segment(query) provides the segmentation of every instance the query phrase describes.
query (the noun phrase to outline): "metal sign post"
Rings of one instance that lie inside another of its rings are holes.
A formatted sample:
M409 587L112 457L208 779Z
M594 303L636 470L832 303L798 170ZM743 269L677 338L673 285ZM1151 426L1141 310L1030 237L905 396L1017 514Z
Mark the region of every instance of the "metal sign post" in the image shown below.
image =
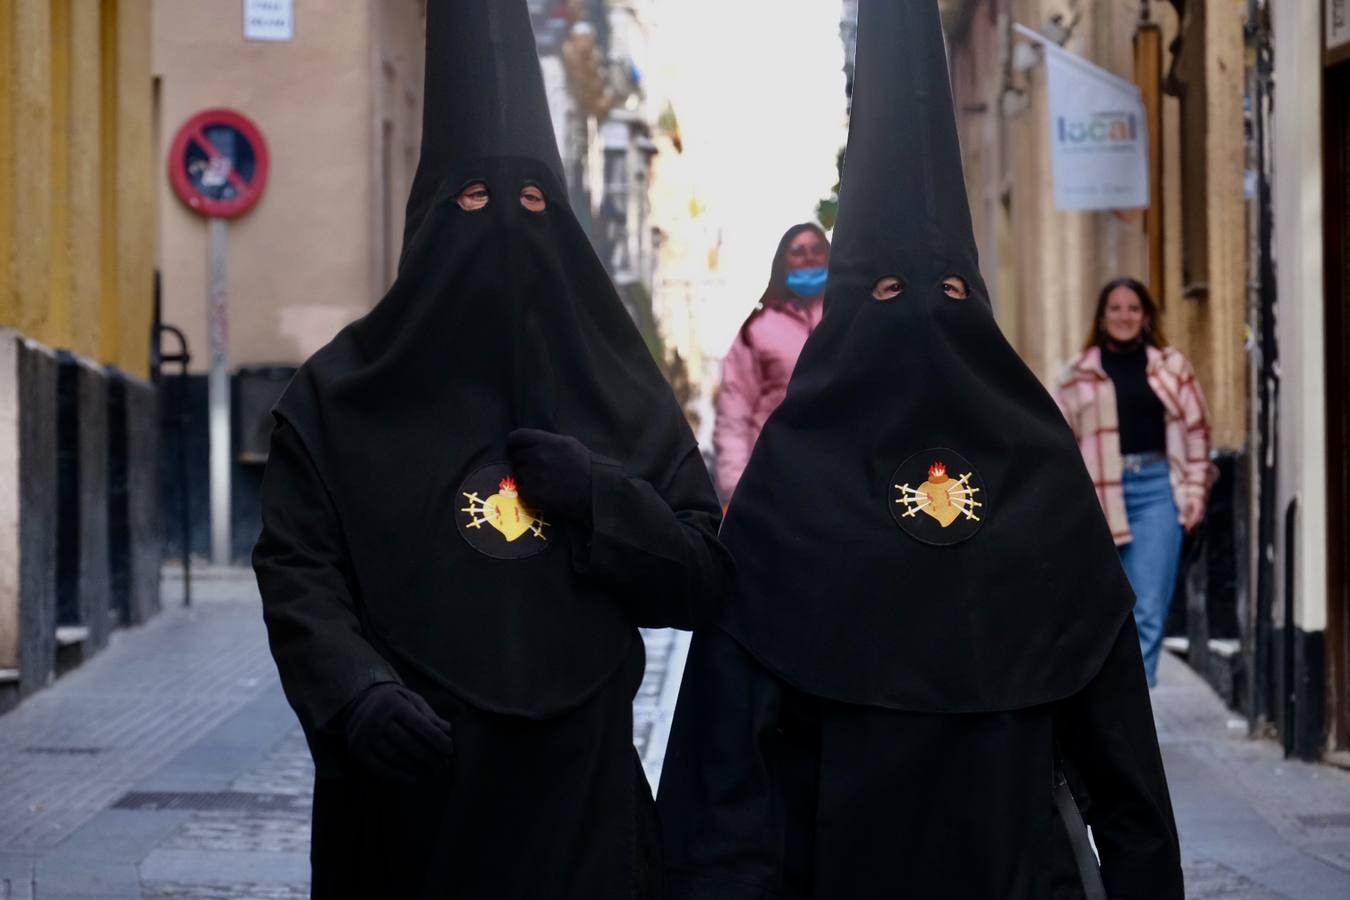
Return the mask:
M231 495L231 462L230 380L228 358L227 253L227 222L224 218L213 217L208 220L209 248L208 293L209 369L208 384L211 535L211 563L218 566L229 565L232 556Z
M209 259L207 293L207 326L209 341L208 387L211 560L214 565L229 565L232 560L232 529L231 488L233 464L228 336L227 220L243 215L260 200L268 175L268 153L261 133L249 119L231 110L215 109L196 114L177 131L169 156L169 177L176 194L189 208L208 219Z

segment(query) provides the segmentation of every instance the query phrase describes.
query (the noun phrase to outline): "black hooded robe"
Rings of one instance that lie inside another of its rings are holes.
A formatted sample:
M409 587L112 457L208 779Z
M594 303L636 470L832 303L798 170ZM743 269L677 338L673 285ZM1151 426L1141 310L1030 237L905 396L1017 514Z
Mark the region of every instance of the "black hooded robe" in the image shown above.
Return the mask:
M658 794L673 900L860 900L904 898L931 900L1081 900L1085 896L1065 830L1052 796L1055 763L1065 767L1101 857L1103 879L1113 900L1179 900L1184 897L1175 829L1133 623L1127 619L1100 673L1084 689L1064 700L1024 710L966 715L919 714L827 700L793 687L764 667L722 629L701 630L693 638Z
M1131 614L1133 598L1076 442L1050 397L1000 333L977 265L937 0L861 0L853 109L823 319L804 349L784 401L766 423L729 510L720 538L736 558L737 581L713 628L695 634L657 796L673 893L677 900L766 899L1075 900L1085 895L1053 791L1059 763L1094 831L1107 893L1118 900L1177 900L1183 896L1178 842Z
M471 705L401 661L362 622L363 597L324 483L295 431L283 418L274 431L265 482L264 533L254 556L273 648L287 694L302 721L316 761L312 862L314 898L643 898L663 896L652 797L633 745L631 702L643 676L642 640L636 632L618 670L575 708L544 720L496 714ZM635 626L690 626L703 619L724 575L722 554L698 546L714 542L718 508L699 455L689 455L674 481L660 494L611 465L597 465L588 571L629 588L614 593ZM325 726L350 700L371 684L398 679L423 695L453 725L456 751L449 779L410 788L372 782L348 761L341 733Z
M692 628L708 621L730 577L730 560L716 539L721 510L688 424L569 206L525 0L430 0L427 9L427 68L422 157L412 189L398 277L384 299L303 364L279 403L262 493L263 532L253 555L273 656L317 763L312 856L315 898L570 900L661 896L653 802L633 746L631 701L644 672L640 626ZM452 726L455 751L448 774L406 788L374 779L354 761L343 732L345 712L370 686L400 681ZM515 481L506 438L522 427L575 438L586 448L590 478L589 517L563 517L534 505ZM456 202L466 185L482 183L490 197L476 208ZM528 186L545 196L546 208L531 211L517 199Z

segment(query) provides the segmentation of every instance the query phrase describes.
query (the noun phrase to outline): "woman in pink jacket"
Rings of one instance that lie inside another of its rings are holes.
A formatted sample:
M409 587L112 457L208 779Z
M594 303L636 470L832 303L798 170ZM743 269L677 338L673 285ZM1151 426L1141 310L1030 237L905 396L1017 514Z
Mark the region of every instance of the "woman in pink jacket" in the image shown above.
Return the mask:
M724 501L729 501L750 457L750 453L767 418L781 402L805 340L820 322L830 246L824 231L816 224L800 224L788 230L781 240L772 265L770 280L757 308L742 327L722 363L722 380L717 394L714 436L717 487Z
M1183 533L1192 531L1203 519L1216 469L1210 461L1210 430L1205 399L1190 363L1180 351L1167 346L1161 330L1157 308L1146 287L1134 279L1121 278L1108 283L1100 292L1092 332L1084 351L1067 365L1054 395L1075 433L1137 599L1134 611L1149 685L1155 686L1159 653L1177 576Z

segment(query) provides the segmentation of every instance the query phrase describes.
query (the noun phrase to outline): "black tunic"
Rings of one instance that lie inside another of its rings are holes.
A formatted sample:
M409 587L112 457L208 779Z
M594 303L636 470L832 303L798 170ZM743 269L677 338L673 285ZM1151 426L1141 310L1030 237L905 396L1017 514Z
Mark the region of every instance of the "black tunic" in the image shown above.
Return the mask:
M538 898L654 898L667 896L661 884L656 820L652 796L632 742L631 700L642 677L643 654L638 643L622 671L593 698L571 713L544 722L483 713L437 691L434 685L420 685L439 713L455 725L456 755L449 778L411 788L378 784L359 777L320 776L316 781L313 838L314 898Z
M1176 835L1133 624L1127 619L1102 670L1084 689L1063 701L1022 710L962 715L919 714L823 700L785 685L720 629L700 631L691 648L658 796L673 900L822 900L914 897L926 900L1078 900L1084 896L1063 825L1054 805L1052 774L1057 756L1069 772L1102 860L1102 874L1110 896L1122 900L1179 900L1184 896Z
M684 897L949 898L953 900L1036 900L1076 896L1075 873L1052 802L1055 743L1088 785L1085 802L1099 831L1109 886L1121 897L1162 900L1180 896L1179 854L1130 611L1134 600L1074 437L1050 397L998 329L971 227L938 0L860 0L855 91L823 320L806 344L784 401L767 421L732 502L720 537L737 560L737 581L712 630L697 637L669 745L660 797L670 863Z
M784 400L766 422L728 510L721 538L737 561L737 583L718 623L787 681L824 698L914 712L992 712L1047 704L1079 690L1099 669L1134 599L1075 437L1046 390L1000 331L979 266L964 183L937 0L860 0L856 75L848 143L822 320L804 346ZM881 284L898 284L899 293L880 292Z
M254 555L272 652L317 761L314 857L316 897L629 898L655 892L650 795L634 759L630 702L642 671L640 626L696 627L708 620L730 574L730 561L716 540L720 508L686 419L569 204L525 0L431 0L427 5L427 62L422 155L411 192L398 277L383 300L303 364L274 411L277 425L262 491L263 533ZM340 713L370 685L401 681L452 725L456 750L449 779L404 791L371 782L348 757ZM507 438L521 428L568 436L586 448L567 478L580 489L566 509L548 509L514 470ZM456 201L473 184L486 203ZM589 464L589 517L580 473ZM547 202L521 203L528 188Z
M651 795L632 745L631 701L642 676L642 645L636 626L692 626L705 619L727 573L727 561L715 544L718 504L698 454L689 454L663 493L605 463L594 466L594 522L584 563L589 577L613 586L611 600L621 606L634 634L625 663L591 695L570 711L540 719L496 714L476 708L400 661L363 623L366 604L324 485L297 434L283 418L275 428L263 492L264 531L254 555L270 640L286 692L304 727L317 764L313 854L315 898L572 898L660 896ZM455 728L456 754L449 781L406 789L370 781L349 762L341 735L330 723L365 688L381 681L401 681L424 696Z

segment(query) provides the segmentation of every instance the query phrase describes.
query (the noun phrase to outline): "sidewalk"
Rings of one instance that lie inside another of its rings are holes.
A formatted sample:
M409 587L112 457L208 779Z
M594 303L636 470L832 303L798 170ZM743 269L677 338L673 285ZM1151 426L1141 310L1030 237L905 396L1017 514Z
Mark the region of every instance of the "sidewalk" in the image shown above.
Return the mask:
M127 898L306 897L309 761L294 718L281 695L267 647L251 575L231 572L194 583L194 607L175 606L181 590L165 585L165 612L140 629L118 633L107 650L0 720L0 886L0 898Z
M166 611L144 628L118 634L107 651L0 719L0 900L121 900L149 898L276 900L307 897L311 767L302 736L281 694L267 649L252 578L245 572L207 572L194 585L194 607L175 607L179 587L165 581ZM1190 897L1246 900L1350 898L1350 772L1282 760L1277 745L1245 738L1245 723L1231 716L1202 682L1169 658L1154 698L1184 849ZM635 741L655 782L688 640L671 632L652 632L648 638L648 676L635 706Z
M1198 675L1165 653L1159 687L1153 694L1154 709L1181 839L1189 898L1222 898L1234 900L1343 900L1350 897L1350 773L1327 766L1285 760L1277 743L1247 738L1247 721L1228 711Z
M120 900L146 898L281 900L308 897L308 848L312 768L301 731L283 697L267 647L252 572L209 570L194 574L192 609L181 608L181 580L165 577L165 612L142 629L118 633L104 653L0 719L0 900ZM635 703L635 739L650 774L656 778L687 641L671 632L648 633L648 676Z

